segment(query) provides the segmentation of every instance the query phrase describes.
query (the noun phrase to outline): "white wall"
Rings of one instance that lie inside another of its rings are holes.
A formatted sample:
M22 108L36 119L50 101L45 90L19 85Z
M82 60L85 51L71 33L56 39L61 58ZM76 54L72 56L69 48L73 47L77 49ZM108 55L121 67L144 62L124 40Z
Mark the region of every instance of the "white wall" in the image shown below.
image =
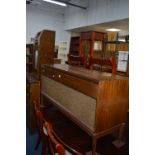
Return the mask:
M70 33L66 31L64 31L64 15L62 10L58 11L59 10L55 11L56 10L52 11L38 8L36 6L26 5L26 42L29 43L31 37L35 37L36 33L44 29L48 29L56 31L56 39L55 44L58 45L60 41L65 41L70 39Z
M64 31L70 29L97 24L111 21L116 20L124 19L129 17L129 6L128 2L129 0L72 0L71 2L78 5L79 1L82 3L80 5L86 6L88 7L87 11L82 9L70 6L69 6L65 9L62 7L53 6L52 9L45 9L35 6L30 5L26 5L26 42L29 43L31 37L35 37L36 33L44 29L48 29L56 31L56 36L55 45L59 45L59 42L63 41L67 41L68 42L67 49L65 54L67 54L69 50L70 37L75 35L70 33L72 32Z
M78 8L73 7L69 7L65 12L65 29L71 29L79 27L97 24L101 23L108 22L116 20L124 19L125 18L129 18L129 0L88 0L88 4L86 3L82 5L88 5L88 6L87 10L83 10ZM77 1L79 0L75 0Z

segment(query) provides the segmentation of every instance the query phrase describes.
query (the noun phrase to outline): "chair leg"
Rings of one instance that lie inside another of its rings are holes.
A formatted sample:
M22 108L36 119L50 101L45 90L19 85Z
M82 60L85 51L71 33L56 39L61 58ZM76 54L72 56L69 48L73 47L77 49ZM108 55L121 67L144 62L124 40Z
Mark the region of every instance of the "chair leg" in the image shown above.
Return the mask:
M38 137L37 142L35 146L35 150L37 150L39 145L41 141L41 137L39 133Z
M43 141L42 147L42 151L41 155L46 155L46 150L47 144L44 142Z

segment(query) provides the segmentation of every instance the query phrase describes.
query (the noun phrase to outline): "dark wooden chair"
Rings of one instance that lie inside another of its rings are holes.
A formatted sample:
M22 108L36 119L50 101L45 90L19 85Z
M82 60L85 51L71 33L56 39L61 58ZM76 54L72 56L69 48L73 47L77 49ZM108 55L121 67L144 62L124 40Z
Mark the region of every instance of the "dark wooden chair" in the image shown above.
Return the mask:
M63 145L57 141L57 140L54 136L52 132L53 128L52 130L52 124L47 122L45 122L44 126L46 129L48 134L49 140L49 146L51 155L55 155L55 153L58 153L58 155L65 155L65 149Z
M116 75L117 65L116 66L116 61L115 57L112 57L108 59L98 59L92 58L91 60L91 64L90 68L94 70L96 70L104 72L109 72L113 74L114 75Z
M45 130L44 129L44 125L43 127L45 120L44 122L42 111L41 113L39 102L33 101L34 105L35 112L37 119L37 125L39 130L38 139L35 147L35 151L37 149L41 141L42 141L42 150L41 155L46 155L46 151L48 147L48 136Z
M56 133L57 132L54 132L53 128L51 123L47 122L45 122L45 127L46 127L49 138L50 148L51 155L55 155L55 153L58 153L58 155L66 155L66 153L67 151L72 154L75 155L83 155L77 151L65 143Z

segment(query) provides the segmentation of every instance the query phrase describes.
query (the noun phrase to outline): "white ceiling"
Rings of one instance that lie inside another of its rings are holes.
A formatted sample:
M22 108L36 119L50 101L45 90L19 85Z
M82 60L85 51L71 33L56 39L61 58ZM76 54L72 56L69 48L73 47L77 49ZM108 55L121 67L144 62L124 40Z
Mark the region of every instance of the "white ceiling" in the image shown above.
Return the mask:
M82 27L70 30L70 31L75 32L80 32L93 30L94 31L106 32L106 29L111 28L117 28L121 30L118 34L120 35L118 36L124 36L129 34L129 19L121 19L123 20L109 22L107 23L103 23L95 25L88 26L86 27ZM38 8L47 10L54 11L64 14L65 10L66 9L69 7L64 7L49 3L45 2L41 0L33 0L33 3L29 5L32 5L38 7ZM73 3L73 4L77 4L77 0L64 0L62 1ZM86 2L89 0L82 0L82 2ZM78 5L80 5L79 3Z
M129 34L129 19L124 19L122 20L114 21L106 23L99 24L95 25L88 26L86 27L82 27L70 30L73 32L75 32L79 33L77 32L92 31L90 30L102 32L107 32L106 29L111 28L116 28L121 30L118 32L118 34L121 38L121 36L125 36Z

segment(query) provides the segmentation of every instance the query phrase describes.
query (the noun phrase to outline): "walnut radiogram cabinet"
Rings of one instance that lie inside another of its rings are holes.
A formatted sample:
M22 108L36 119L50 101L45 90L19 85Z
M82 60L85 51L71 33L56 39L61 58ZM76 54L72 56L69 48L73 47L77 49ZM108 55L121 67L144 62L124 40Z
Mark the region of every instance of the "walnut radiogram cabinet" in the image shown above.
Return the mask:
M128 92L128 77L125 77L117 75L112 75L111 73L101 72L90 70L83 68L72 66L66 65L57 64L53 65L42 65L41 70L41 91L42 97L48 98L52 103L54 105L64 114L92 137L92 154L95 155L97 139L108 134L112 133L117 130L121 131L126 121L126 115L127 117L129 95Z

